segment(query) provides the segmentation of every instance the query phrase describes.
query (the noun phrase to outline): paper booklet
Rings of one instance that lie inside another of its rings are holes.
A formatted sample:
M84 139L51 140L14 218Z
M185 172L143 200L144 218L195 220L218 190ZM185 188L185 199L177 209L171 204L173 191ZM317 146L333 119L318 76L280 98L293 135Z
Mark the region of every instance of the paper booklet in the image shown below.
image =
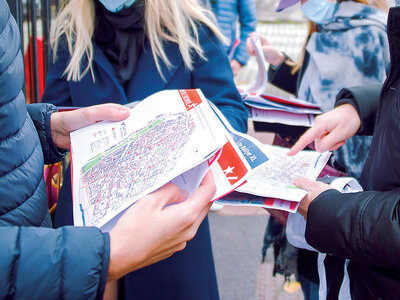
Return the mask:
M256 55L255 56L258 68L258 71L256 81L252 84L248 85L238 86L238 90L239 90L243 98L250 94L255 95L259 95L263 93L268 83L268 64L265 60L260 39L258 35L254 32L250 34L251 39L250 40L255 50Z
M216 113L229 134L227 136L230 146L241 151L232 152L229 156L222 153L221 157L211 167L217 187L217 192L215 197L217 203L228 205L239 205L260 206L268 208L274 208L291 212L297 211L298 204L308 192L297 187L293 183L295 178L304 177L315 180L321 172L323 168L326 164L331 154L330 152L319 153L315 151L304 150L293 156L286 156L289 149L276 146L263 144L256 139L248 135L235 131L223 115L210 103ZM242 176L238 167L241 162L250 164L249 172ZM237 182L229 187L228 182ZM234 188L234 192L226 194L226 191L232 191ZM222 160L228 162L223 165ZM243 180L239 180L240 176Z
M137 200L173 180L180 188L191 192L195 191L213 161L213 157L227 142L225 131L207 101L199 90L166 90L150 96L132 108L130 117L120 122L99 122L71 133L71 156L73 164L73 202L74 224L81 226L96 226L105 231L110 230L120 214Z
M268 65L265 59L261 43L259 37L256 33L252 33L250 41L251 41L254 47L256 55L255 54L258 70L256 81L252 85L238 86L238 87L244 102L248 108L249 114L249 118L255 121L270 123L281 123L286 125L311 127L314 122L314 116L322 113L319 105L295 98L286 98L264 93L266 87L268 83Z
M316 178L329 157L329 153L320 154L313 151L301 151L298 155L291 157L286 156L287 149L283 150L274 146L264 145L251 136L235 131L219 110L205 98L201 90L165 90L150 96L133 107L129 118L120 122L99 122L71 133L71 156L73 187L73 204L74 224L78 226L95 226L109 232L123 212L140 198L171 182L188 191L190 197L197 188L207 171L211 168L217 188L214 200L233 205L261 205L295 212L298 203L306 192L293 186L292 182L295 177ZM230 200L234 190L258 196L251 196L261 200L242 201L241 198ZM285 198L290 209L288 209L278 201L270 204L265 197Z
M295 178L304 177L315 180L318 176L327 162L330 156L331 152L320 153L313 151L304 150L293 156L286 156L289 149L271 145L263 145L262 148L269 160L248 175L245 183L235 190L235 192L228 195L219 200L218 203L232 205L242 205L259 206L291 212L296 212L300 201L307 193L307 191L300 189L293 184Z

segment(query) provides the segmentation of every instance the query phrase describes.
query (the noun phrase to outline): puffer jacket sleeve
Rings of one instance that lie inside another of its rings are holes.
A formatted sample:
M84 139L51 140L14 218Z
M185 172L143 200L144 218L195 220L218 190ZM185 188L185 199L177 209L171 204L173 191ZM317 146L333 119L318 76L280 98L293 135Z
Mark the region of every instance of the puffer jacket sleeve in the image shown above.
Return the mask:
M57 162L62 160L67 152L67 151L59 148L54 144L51 133L50 120L51 114L57 111L56 107L51 104L43 104L33 104L27 105L27 109L30 116L33 122L38 133L41 144L43 151L45 164L49 164Z
M233 58L237 60L241 65L245 65L250 57L247 51L246 41L250 34L252 32L256 30L257 19L256 10L256 6L255 1L251 0L239 0L238 3L238 12L240 27L240 41L234 53Z
M64 227L56 230L44 228L24 227L0 227L0 299L72 299L77 300L102 299L108 272L109 260L109 236L100 232L97 228Z
M400 189L391 191L377 192L341 193L335 190L329 190L322 193L310 204L307 215L306 239L309 244L321 252L330 254L364 264L396 271L400 270L400 228L399 224L400 216Z

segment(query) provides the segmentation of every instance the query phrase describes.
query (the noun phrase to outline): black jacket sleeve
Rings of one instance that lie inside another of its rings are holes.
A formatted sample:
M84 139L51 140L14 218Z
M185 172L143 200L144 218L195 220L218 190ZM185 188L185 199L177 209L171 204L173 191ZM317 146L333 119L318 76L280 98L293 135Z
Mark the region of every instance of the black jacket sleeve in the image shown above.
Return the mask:
M289 93L294 94L292 95L297 95L297 83L299 72L292 73L292 67L290 58L285 55L285 59L283 63L276 67L270 66L268 72L268 81L275 86L284 90Z
M342 104L348 103L354 106L358 113L360 117L361 121L361 126L356 135L372 135L374 130L376 115L378 108L380 92L383 84L381 82L380 84L360 86L353 87L349 88L345 88L340 91L337 96L335 106L336 107Z
M399 255L400 251L400 189L384 192L341 193L335 190L329 190L321 194L310 204L307 216L306 239L309 244L321 252L331 254L367 265L399 271L400 267Z

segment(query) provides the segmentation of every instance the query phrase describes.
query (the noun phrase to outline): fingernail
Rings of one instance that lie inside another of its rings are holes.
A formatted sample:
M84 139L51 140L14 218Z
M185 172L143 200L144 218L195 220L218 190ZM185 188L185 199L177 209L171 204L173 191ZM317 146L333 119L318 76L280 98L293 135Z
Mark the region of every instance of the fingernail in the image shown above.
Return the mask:
M119 111L120 116L121 115L125 115L130 112L130 109L129 108L125 108Z

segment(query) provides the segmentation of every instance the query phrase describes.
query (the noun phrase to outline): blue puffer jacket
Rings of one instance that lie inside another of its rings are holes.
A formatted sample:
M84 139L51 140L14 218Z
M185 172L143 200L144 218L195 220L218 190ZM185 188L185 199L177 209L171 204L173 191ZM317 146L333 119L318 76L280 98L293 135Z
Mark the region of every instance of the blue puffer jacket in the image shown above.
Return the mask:
M24 83L23 60L20 49L20 39L18 26L10 13L6 0L0 0L0 299L90 299L101 298L107 276L109 255L109 237L94 228L65 228L57 230L50 229L51 224L47 207L47 200L43 175L44 162L51 163L63 158L63 152L58 150L52 141L50 129L50 114L56 110L54 106L47 104L38 104L26 106L22 88Z
M249 58L246 45L246 40L251 32L255 31L257 22L256 9L255 0L209 0L213 11L216 17L222 33L230 40L230 44L227 49L228 52L231 59L236 59L241 65L245 65ZM239 20L240 28L240 36L238 38L236 32L237 22ZM241 39L240 42L236 48L230 53L237 38Z

